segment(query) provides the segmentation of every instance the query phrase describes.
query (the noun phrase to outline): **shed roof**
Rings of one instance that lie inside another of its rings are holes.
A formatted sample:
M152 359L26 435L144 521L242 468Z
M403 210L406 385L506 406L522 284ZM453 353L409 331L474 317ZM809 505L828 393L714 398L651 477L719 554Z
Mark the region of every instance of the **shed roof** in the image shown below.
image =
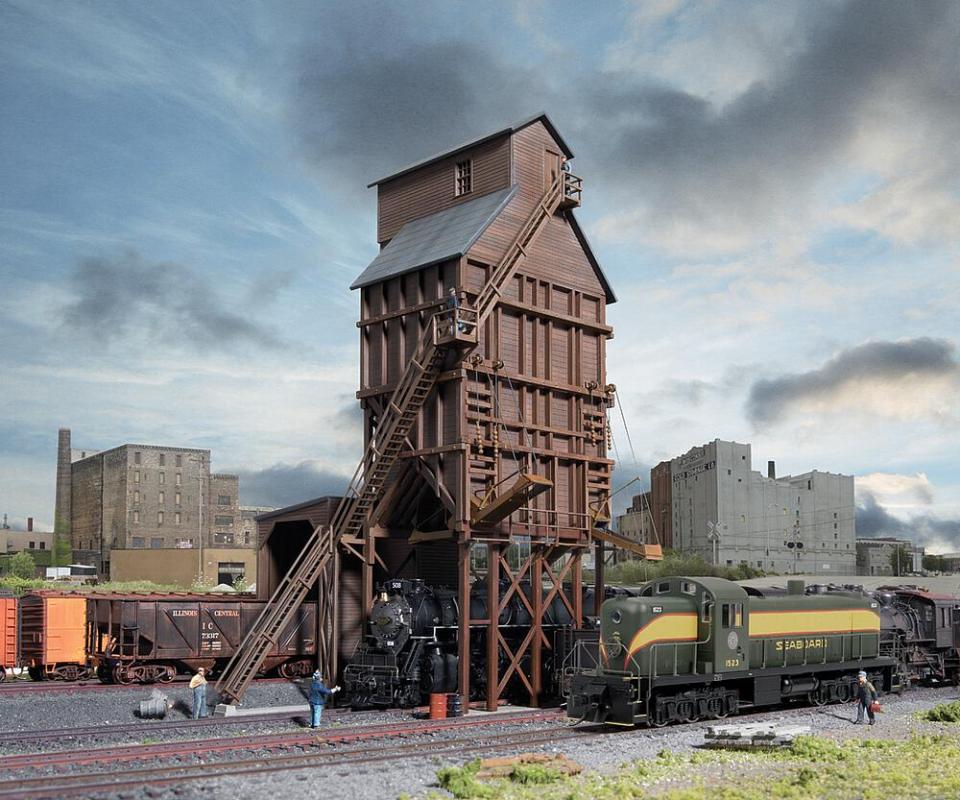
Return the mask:
M466 253L510 201L518 188L514 186L491 193L406 223L350 286L356 289L427 266L461 256Z
M548 116L544 111L505 127L451 148L416 162L386 176L380 178L368 184L368 188L382 184L439 160L452 156L496 138L505 135L515 133L532 124L539 121L543 123L560 147L567 158L573 158L573 152L565 142Z

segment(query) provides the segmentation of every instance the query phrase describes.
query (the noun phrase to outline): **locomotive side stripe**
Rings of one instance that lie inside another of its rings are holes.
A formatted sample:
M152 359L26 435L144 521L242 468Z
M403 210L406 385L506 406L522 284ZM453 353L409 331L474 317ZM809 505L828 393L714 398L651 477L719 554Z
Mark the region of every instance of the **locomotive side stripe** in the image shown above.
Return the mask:
M827 633L880 632L880 613L866 609L844 609L838 610L784 611L750 611L747 634L752 637L787 635L808 635Z
M636 632L629 644L626 660L636 652L645 647L657 642L672 641L696 641L698 632L697 613L669 613L658 616Z

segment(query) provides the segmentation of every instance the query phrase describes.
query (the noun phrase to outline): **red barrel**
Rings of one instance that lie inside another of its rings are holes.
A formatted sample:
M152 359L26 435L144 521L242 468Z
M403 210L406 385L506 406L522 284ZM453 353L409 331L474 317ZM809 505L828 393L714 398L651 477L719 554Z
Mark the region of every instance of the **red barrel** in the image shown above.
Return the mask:
M447 715L447 695L444 693L431 693L429 704L429 719L445 719Z

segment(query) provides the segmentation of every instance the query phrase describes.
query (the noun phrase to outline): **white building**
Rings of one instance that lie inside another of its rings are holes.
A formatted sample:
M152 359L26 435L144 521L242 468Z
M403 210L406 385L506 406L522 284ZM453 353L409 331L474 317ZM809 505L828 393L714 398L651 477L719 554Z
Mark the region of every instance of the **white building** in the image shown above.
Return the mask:
M854 477L814 470L797 476L775 477L773 462L769 462L767 477L752 469L751 445L715 440L670 461L672 546L677 550L699 554L710 563L735 566L742 562L771 572L828 575L852 575L856 567Z

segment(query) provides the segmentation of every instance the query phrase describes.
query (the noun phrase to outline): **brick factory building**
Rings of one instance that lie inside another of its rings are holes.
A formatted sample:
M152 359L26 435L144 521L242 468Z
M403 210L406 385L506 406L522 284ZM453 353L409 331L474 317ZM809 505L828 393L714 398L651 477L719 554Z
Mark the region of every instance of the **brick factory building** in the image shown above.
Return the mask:
M102 452L70 450L70 430L61 428L57 470L56 533L69 536L73 561L95 566L102 577L117 580L145 580L189 586L201 575L204 583L232 583L238 578L255 580L255 538L244 532L239 501L239 477L210 472L210 450L156 445L125 444Z
M752 469L751 445L717 439L657 466L651 472L650 504L665 546L701 556L709 562L732 567L742 563L771 572L825 575L853 575L856 567L854 477L815 470L795 476L776 477L774 462L769 462L766 476Z

